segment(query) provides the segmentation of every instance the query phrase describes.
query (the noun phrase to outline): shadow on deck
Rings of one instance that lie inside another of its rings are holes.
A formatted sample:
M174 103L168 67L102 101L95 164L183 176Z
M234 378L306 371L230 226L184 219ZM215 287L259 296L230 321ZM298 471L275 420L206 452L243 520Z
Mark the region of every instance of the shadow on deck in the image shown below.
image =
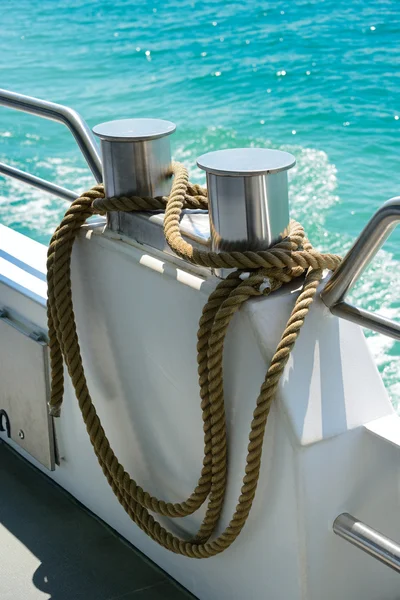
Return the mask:
M190 600L193 596L181 588L160 569L131 546L122 540L108 527L92 516L66 493L0 441L0 600Z

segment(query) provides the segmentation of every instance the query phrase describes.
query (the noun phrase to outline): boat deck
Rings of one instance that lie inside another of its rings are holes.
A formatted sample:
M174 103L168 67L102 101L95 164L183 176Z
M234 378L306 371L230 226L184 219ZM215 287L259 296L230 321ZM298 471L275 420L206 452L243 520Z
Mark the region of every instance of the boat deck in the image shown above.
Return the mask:
M118 537L116 533L88 512L69 495L11 450L0 440L0 600L188 600L195 597L180 587L166 574L134 548Z

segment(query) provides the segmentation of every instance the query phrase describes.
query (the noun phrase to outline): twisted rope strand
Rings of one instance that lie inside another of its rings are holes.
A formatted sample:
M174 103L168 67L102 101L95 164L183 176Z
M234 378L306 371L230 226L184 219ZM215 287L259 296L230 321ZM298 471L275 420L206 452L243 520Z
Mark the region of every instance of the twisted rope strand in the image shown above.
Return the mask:
M205 558L216 555L230 546L244 527L253 503L259 477L263 442L268 415L282 373L314 297L324 269L336 269L341 259L335 255L323 255L312 248L300 224L292 222L280 242L269 250L213 253L195 249L182 238L178 227L183 208L207 209L207 194L203 188L189 183L187 170L177 162L173 166L174 178L170 198L145 198L133 197L105 198L103 186L97 186L73 202L53 235L48 252L48 320L52 381L50 408L52 415L59 416L64 392L63 362L67 366L92 446L105 476L118 500L130 517L145 533L162 546L176 553L195 558ZM181 503L170 503L152 496L131 478L113 452L91 398L85 376L76 328L71 291L71 257L74 240L81 226L89 216L118 210L122 211L149 210L165 210L164 227L165 236L172 249L184 259L202 266L237 269L221 281L208 299L199 322L197 349L198 372L204 433L204 456L200 477L192 494ZM305 273L306 278L260 390L251 425L243 485L236 509L227 528L215 539L210 541L221 515L227 484L227 444L222 361L226 332L234 315L249 298L268 294ZM172 518L189 516L207 501L206 513L197 534L193 539L183 540L165 529L148 511ZM271 285L261 292L267 277Z

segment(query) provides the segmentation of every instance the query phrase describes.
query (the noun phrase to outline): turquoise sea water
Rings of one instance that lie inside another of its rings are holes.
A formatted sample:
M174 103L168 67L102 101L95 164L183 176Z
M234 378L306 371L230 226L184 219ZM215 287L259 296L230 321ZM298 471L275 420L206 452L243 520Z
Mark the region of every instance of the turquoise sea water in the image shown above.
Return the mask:
M0 24L0 87L67 104L80 112L91 126L107 120L139 116L162 117L176 122L179 128L173 139L173 155L191 167L192 179L202 182L202 174L195 169L195 157L211 149L256 145L287 149L297 157L297 166L291 177L291 213L305 225L313 243L321 249L343 253L381 203L400 192L400 0L290 0L269 2L197 0L138 1L120 0L2 0ZM0 160L79 191L92 184L92 178L68 131L60 125L0 107ZM0 178L0 221L46 244L65 208L64 203L14 181ZM400 315L400 234L393 234L352 295L358 305L395 317ZM400 402L400 344L374 334L368 339L394 403Z

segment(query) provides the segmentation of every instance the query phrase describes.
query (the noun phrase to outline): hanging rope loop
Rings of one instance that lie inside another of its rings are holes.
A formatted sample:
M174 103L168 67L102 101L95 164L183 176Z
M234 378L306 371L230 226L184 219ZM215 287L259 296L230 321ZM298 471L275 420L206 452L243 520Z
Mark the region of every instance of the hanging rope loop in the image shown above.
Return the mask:
M244 527L255 496L260 470L263 442L268 415L283 371L314 297L324 269L336 270L341 258L333 254L321 254L312 247L299 223L291 222L281 241L268 250L218 253L195 249L181 237L179 225L183 208L207 209L207 192L199 186L189 183L187 170L180 163L173 163L174 178L170 196L166 198L149 198L131 197L105 198L103 186L95 186L72 203L52 238L48 252L48 322L52 377L50 412L59 417L64 394L64 362L67 367L92 446L105 476L115 495L132 520L151 538L170 551L193 558L206 558L219 554L231 545ZM197 346L198 371L204 434L204 457L199 479L191 495L181 503L170 503L150 495L127 473L112 450L89 392L82 362L73 309L71 286L71 255L74 241L80 228L89 216L114 211L140 211L144 210L165 210L164 231L167 242L177 255L189 262L207 267L236 269L217 285L203 309L199 324ZM284 284L305 275L302 288L260 389L251 423L245 473L236 509L226 529L218 537L212 538L221 515L227 484L227 445L222 362L225 337L232 318L248 299L272 293ZM207 502L206 514L195 537L187 540L177 537L163 527L151 513L173 518L189 516Z

